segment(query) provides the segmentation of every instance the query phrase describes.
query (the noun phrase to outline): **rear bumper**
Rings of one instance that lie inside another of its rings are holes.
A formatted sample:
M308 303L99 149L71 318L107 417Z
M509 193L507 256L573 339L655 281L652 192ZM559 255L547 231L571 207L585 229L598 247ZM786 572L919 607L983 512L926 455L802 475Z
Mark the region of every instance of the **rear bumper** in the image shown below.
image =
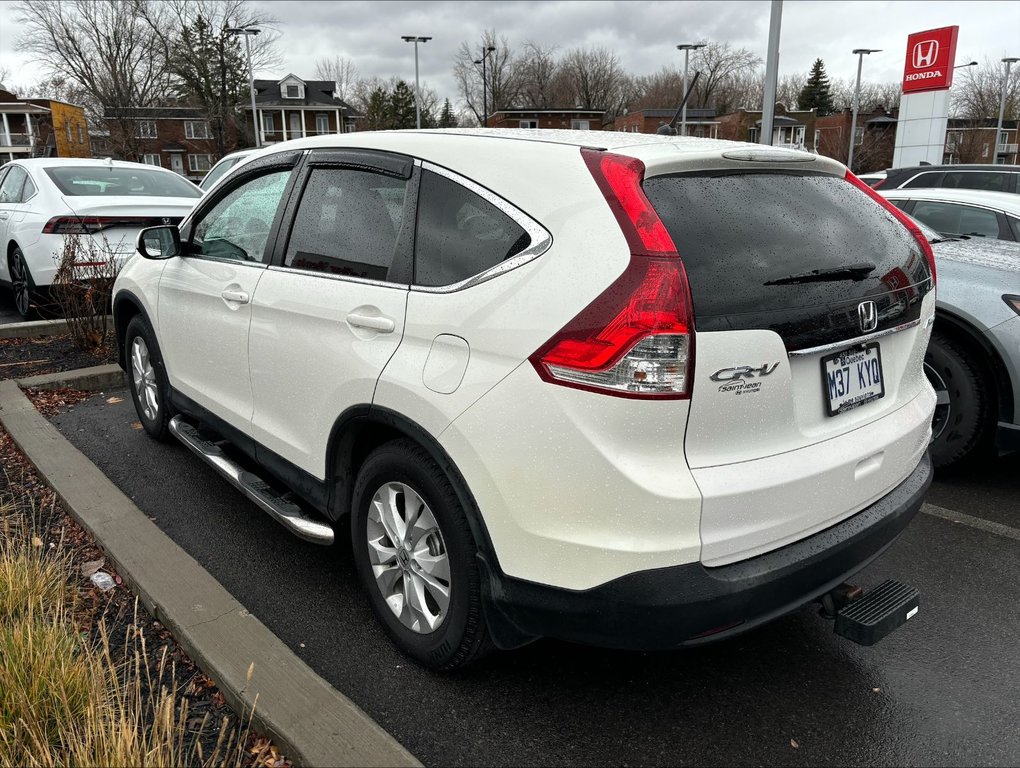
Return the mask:
M930 460L926 453L910 476L882 499L838 524L788 546L737 563L713 568L696 563L633 573L586 591L570 591L498 575L482 564L488 575L488 622L497 645L509 648L543 636L607 647L640 650L666 649L718 640L746 631L801 607L844 582L884 551L917 513L934 474Z

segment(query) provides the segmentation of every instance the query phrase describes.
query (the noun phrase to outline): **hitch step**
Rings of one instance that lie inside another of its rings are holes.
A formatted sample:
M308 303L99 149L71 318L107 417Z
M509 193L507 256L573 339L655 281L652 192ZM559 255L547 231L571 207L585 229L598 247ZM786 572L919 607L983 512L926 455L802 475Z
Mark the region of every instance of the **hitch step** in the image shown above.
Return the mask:
M892 579L882 583L857 600L846 605L839 610L835 618L834 633L859 644L867 646L873 645L897 628L903 625L917 613L919 605L919 591L915 588Z
M275 491L271 485L252 473L245 470L225 453L217 442L208 439L204 432L179 416L175 416L169 423L169 431L194 453L205 461L260 508L296 536L312 543L329 546L334 542L334 532L332 527L311 517L297 504Z

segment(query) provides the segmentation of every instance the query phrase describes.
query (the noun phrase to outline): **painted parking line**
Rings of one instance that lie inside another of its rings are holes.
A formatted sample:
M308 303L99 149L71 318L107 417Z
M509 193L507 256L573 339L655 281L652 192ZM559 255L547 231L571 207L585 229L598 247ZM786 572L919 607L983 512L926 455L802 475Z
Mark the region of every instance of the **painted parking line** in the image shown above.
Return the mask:
M924 513L990 533L1015 540L1020 542L1020 529L948 509L939 506L925 503L920 510Z

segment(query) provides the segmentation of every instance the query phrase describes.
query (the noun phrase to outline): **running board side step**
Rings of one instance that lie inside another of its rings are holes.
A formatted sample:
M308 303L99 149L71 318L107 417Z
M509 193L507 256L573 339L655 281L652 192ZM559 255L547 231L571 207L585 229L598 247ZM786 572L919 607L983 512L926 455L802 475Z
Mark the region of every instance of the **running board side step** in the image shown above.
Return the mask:
M180 416L175 416L168 425L171 433L194 453L205 461L260 508L296 536L311 543L328 546L334 543L334 530L328 524L312 519L295 503L278 495L269 484L256 475L244 469L228 457L218 445L202 437L198 429Z

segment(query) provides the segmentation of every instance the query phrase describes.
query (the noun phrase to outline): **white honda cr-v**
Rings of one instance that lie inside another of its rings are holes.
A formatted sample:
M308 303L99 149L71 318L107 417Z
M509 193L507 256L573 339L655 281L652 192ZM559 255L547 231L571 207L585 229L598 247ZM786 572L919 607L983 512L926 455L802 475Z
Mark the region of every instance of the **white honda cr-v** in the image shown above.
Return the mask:
M377 616L403 651L436 669L462 666L490 647L513 648L543 635L619 648L671 648L725 638L817 600L835 617L837 633L870 644L916 612L917 591L893 582L866 596L844 582L885 549L918 510L932 474L927 452L935 396L921 368L936 302L932 251L914 225L833 160L809 154L731 142L603 132L466 130L348 134L287 142L265 149L223 178L180 226L147 229L115 286L114 310L121 355L141 422L156 439L173 434L295 534L322 545L349 531L358 572Z

